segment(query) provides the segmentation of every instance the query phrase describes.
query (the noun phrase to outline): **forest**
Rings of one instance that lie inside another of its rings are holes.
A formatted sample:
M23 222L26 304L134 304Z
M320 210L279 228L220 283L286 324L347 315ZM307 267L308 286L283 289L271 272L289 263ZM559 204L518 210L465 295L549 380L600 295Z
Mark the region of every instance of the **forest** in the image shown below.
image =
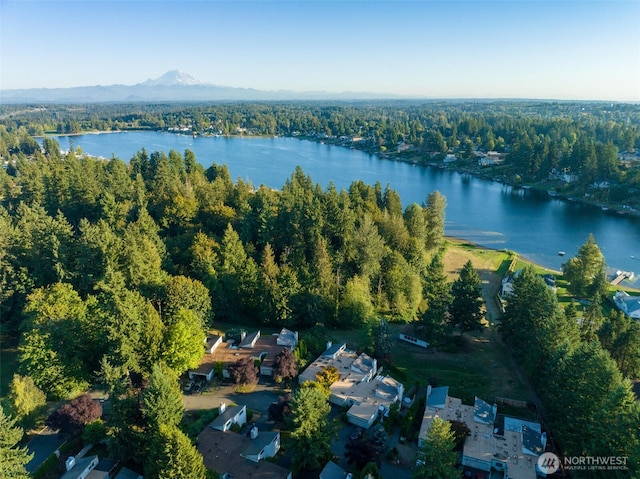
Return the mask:
M51 400L78 396L97 380L114 383L123 376L172 377L199 363L205 331L217 322L297 328L310 334L328 328L356 328L384 318L391 322L413 322L432 342L452 333L481 329L479 280L471 265L466 265L456 282L448 284L441 268L446 198L436 191L429 193L422 204L405 205L393 188L355 182L347 189L321 188L298 167L280 189L255 188L239 179L234 184L225 165L214 165L205 170L192 152L138 152L128 163L117 158L99 160L71 151L63 153L54 138L44 138L42 149L21 125L15 133L3 129L4 153L12 159L0 172L0 321L4 332L19 337L19 371ZM631 470L637 472L640 449L640 404L633 396L629 379L638 376L640 363L637 325L618 313L602 316L604 261L594 242L587 241L577 258L564 268L576 295L592 304L580 324L572 307L563 308L538 275L528 269L516 279L501 328L503 336L542 399L549 425L560 448L567 454L626 456ZM123 451L132 450L133 439L124 433L118 443Z
M483 172L511 184L545 184L552 175L568 174L576 178L575 183L558 189L572 196L596 195L601 202L640 208L637 191L640 184L640 105L597 102L461 101L406 101L289 103L143 104L116 105L106 104L74 105L5 105L0 108L0 154L5 159L30 149L28 137L49 134L74 134L89 131L118 131L128 129L143 129L172 131L192 134L296 136L335 143L388 157L419 163L439 162L447 154L455 154L458 160L454 167L481 173L477 163L476 152L496 151L505 155L505 163ZM609 187L601 191L595 185L606 183ZM619 161L624 151L626 160Z

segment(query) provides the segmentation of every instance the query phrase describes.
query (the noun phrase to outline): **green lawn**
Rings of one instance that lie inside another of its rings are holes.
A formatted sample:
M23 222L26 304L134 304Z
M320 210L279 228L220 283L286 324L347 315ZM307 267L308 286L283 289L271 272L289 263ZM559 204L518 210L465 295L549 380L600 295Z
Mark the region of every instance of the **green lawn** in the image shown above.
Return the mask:
M439 386L449 386L450 395L461 398L466 404L473 404L474 397L478 396L491 403L496 396L526 401L533 401L534 397L495 330L489 328L481 335L465 335L465 351L454 353L426 351L398 340L393 352L394 365L406 378L404 382L407 388L416 383L424 386L430 382L434 382Z

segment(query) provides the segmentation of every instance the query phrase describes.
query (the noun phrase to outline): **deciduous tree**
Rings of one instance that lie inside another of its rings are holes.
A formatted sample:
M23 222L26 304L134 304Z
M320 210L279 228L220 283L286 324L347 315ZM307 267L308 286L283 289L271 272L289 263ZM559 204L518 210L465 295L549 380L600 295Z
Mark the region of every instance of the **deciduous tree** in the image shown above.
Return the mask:
M84 425L101 417L102 413L102 407L100 403L92 398L87 393L61 406L52 413L47 419L45 423L50 428L59 430L62 433L76 436L82 432Z
M230 364L227 368L231 377L235 384L242 386L253 385L258 384L258 370L254 363L253 359L249 357L243 357L234 363Z
M289 348L285 348L274 358L273 375L276 382L279 383L285 380L289 380L294 378L298 375L298 370L295 357Z
M17 418L20 419L27 417L38 408L46 404L46 396L34 383L32 378L28 376L22 376L18 374L14 374L13 379L10 385L10 399L12 408Z

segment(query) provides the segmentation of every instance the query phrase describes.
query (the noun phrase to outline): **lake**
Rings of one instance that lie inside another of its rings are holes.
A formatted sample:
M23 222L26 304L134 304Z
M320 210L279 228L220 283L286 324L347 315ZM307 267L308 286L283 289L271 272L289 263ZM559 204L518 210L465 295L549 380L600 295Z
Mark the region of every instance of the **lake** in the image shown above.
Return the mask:
M232 178L241 178L257 186L263 184L279 189L298 165L316 182L325 187L332 181L339 188L347 188L355 179L371 184L379 181L384 187L388 184L399 193L405 207L412 202L423 203L430 191L439 190L447 199L445 234L465 239L492 248L513 250L525 257L546 267L557 269L574 254L592 232L610 267L640 274L640 219L620 216L594 207L552 198L530 190L515 189L509 186L451 171L386 160L359 151L292 138L258 138L196 137L157 132L125 132L56 137L62 149L68 149L71 141L86 153L107 158L114 156L128 162L135 153L145 147L147 152L191 149L206 168L213 163L228 165ZM567 252L565 257L558 256L559 251Z

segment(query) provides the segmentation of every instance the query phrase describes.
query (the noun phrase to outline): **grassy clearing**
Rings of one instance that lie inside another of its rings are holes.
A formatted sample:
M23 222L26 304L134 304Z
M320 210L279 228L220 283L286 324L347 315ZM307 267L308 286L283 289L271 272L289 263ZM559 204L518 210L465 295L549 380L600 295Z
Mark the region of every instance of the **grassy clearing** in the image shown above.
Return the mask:
M416 383L423 385L434 383L440 386L449 386L451 395L462 398L466 404L473 404L475 395L492 402L496 396L529 401L535 400L533 394L511 358L506 348L500 340L497 331L488 328L483 334L465 336L465 347L462 352L448 353L425 351L417 347L398 341L393 350L394 365L406 378L405 384L409 387Z

